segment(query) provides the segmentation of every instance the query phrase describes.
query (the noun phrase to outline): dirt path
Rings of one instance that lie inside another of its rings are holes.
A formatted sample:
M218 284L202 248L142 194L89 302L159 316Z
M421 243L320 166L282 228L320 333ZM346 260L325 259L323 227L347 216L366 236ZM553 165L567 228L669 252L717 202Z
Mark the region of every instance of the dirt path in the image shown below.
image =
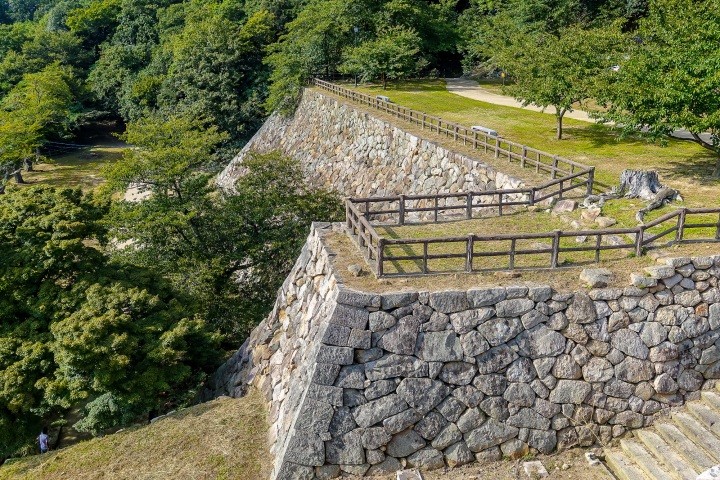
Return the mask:
M493 93L481 87L476 81L466 78L446 78L447 91L469 98L493 104L518 108L555 115L555 108L550 106L543 110L543 109L534 105L523 106L522 103L509 96ZM565 118L571 118L592 123L596 122L589 117L588 113L580 110L565 113Z

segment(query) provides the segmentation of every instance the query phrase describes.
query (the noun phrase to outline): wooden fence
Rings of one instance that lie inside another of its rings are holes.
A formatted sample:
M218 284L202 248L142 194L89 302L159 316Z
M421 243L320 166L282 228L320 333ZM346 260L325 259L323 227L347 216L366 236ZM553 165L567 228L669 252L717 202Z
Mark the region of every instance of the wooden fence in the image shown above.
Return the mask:
M364 206L359 211L369 220L380 217L387 221L394 218L397 225L403 225L410 223L409 218L413 213L422 214L418 218L430 219L434 222L439 222L441 214L444 218L450 213L454 220L460 217L471 219L479 217L481 213L497 210L497 214L501 216L510 208L517 206L531 206L544 200L554 197L562 200L565 193L577 187L572 184L573 179L584 174L578 172L572 176L560 178L535 187L440 194L426 195L404 195L380 197L354 198L347 199L351 204Z
M633 228L623 228L577 231L560 231L537 233L482 235L470 234L466 236L408 239L396 239L382 238L357 206L359 198L346 202L348 230L362 248L366 258L378 277L455 272L470 272L517 269L516 263L519 257L532 257L533 264L525 267L531 269L558 268L561 264L561 255L574 252L592 252L594 262L600 262L602 251L624 249L637 256L643 255L645 250L659 247L661 242L665 244L685 242L720 242L720 208L682 208L666 214L646 224ZM562 239L581 237L589 239L588 245L562 245ZM477 267L475 259L494 258L492 268ZM438 260L456 262L441 269L431 269L430 262ZM703 235L687 238L686 231L699 229L708 229ZM546 246L521 247L521 241L547 242ZM610 244L602 242L611 236L622 241ZM717 215L714 221L703 221L700 216ZM430 247L442 249L442 253L432 253ZM395 266L395 272L388 272L387 264ZM497 247L498 243L505 243L506 247Z
M563 192L562 184L568 190L584 186L588 195L592 193L594 178L594 168L565 158L535 149L497 136L492 136L455 123L389 102L377 98L336 84L315 78L310 84L339 96L381 111L439 134L477 150L493 154L495 158L505 157L510 162L517 161L523 168L534 168L537 173L549 173L551 180L560 180L549 185L560 184Z

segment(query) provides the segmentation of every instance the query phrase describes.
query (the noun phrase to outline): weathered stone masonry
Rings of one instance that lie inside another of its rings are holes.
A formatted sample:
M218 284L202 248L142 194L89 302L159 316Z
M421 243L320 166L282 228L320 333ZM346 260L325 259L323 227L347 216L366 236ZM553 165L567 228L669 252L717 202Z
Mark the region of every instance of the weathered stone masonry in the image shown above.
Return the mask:
M312 90L306 90L294 115L290 119L274 113L245 147L218 177L217 184L230 191L234 183L243 173L242 159L251 151L266 152L278 150L302 163L308 180L315 185L329 188L350 196L380 196L402 194L452 193L471 190L477 191L518 188L524 185L521 181L496 170L480 161L455 152L418 137L352 106Z
M273 478L331 478L343 472L364 476L394 471L404 465L431 468L522 454L530 447L545 453L560 448L606 442L628 430L652 423L654 416L682 403L720 376L720 257L679 258L646 270L645 289L633 286L561 293L548 286L519 286L435 292L417 291L377 294L352 291L344 286L330 265L333 255L323 243L322 236L329 226L315 226L297 264L281 289L275 310L216 377L216 394L242 394L247 383L258 386L268 399L273 425L271 435L276 462Z

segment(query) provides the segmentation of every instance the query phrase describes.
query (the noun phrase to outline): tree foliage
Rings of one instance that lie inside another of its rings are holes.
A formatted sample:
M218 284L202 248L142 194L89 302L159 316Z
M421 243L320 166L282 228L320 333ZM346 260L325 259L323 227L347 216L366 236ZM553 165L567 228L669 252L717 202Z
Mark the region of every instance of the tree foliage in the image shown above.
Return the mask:
M122 421L185 402L219 358L218 336L205 322L192 300L175 290L162 277L137 267L114 263L97 247L107 239L102 220L108 205L76 190L59 190L48 187L31 187L10 192L0 199L0 319L0 456L6 456L26 442L42 419L52 418L80 401L86 402L93 415L85 417L79 426L94 432L119 425ZM120 406L124 416L109 411L104 414L95 407L109 396Z
M235 194L227 195L215 190L209 181L213 163L212 147L222 141L222 135L213 130L205 130L195 121L180 117L166 121L156 118L128 125L127 140L138 146L107 174L120 191L130 184L149 189L150 197L139 203L122 202L114 205L108 222L113 236L120 245L133 241L133 247L116 249L114 256L126 262L163 273L177 289L196 299L207 314L207 318L224 333L226 345L231 349L270 308L277 288L292 265L312 221L338 219L341 213L339 199L334 194L307 186L298 163L276 154L249 157L245 163L247 174L238 181Z
M643 130L654 139L663 138L677 129L686 129L697 143L718 155L713 175L720 176L720 79L719 71L720 55L717 46L720 41L720 24L714 16L707 13L720 8L718 0L707 0L699 3L682 0L655 0L650 3L649 16L640 23L640 29L628 39L626 53L618 63L619 69L606 75L607 85L600 97L609 109L603 118L617 122L626 132Z
M618 27L590 28L575 26L565 27L554 33L531 30L525 25L519 25L513 20L504 16L497 16L491 38L484 47L490 57L489 61L509 74L514 81L506 90L527 105L532 104L543 108L554 107L557 122L556 139L562 139L562 123L565 113L574 109L580 103L593 96L597 91L598 78L616 64L618 48L622 37Z
M423 60L416 57L420 51L421 40L415 31L404 27L391 27L377 38L366 42L347 51L344 63L340 66L340 70L347 73L359 74L363 81L380 79L386 89L388 80L395 80L407 77L419 71L424 64Z

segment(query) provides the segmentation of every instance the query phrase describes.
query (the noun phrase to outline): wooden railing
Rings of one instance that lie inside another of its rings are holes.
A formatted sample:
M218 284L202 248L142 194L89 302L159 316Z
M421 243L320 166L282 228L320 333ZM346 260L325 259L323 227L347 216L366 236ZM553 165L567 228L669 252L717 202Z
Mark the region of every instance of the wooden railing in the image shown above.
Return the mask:
M690 242L720 242L720 208L682 208L666 214L650 222L634 228L622 228L574 231L557 231L539 233L451 236L453 237L397 239L382 238L356 205L363 203L368 199L355 199L346 201L348 215L348 228L366 252L366 257L378 277L453 272L473 272L493 270L516 270L517 259L523 257L530 258L531 264L523 267L529 269L558 268L563 262L561 256L568 253L587 252L593 253L591 262L600 262L602 251L624 249L636 256L642 256L646 250L673 243ZM588 245L563 245L563 239L582 237L589 239ZM476 265L476 259L494 257L491 269ZM430 262L438 260L451 261L442 269L431 269ZM529 240L536 242L547 242L545 246L522 247L518 243ZM709 229L703 235L688 238L687 231ZM610 236L624 240L610 245L602 242ZM702 221L699 216L718 215L714 221ZM394 272L388 272L387 263L395 266ZM431 249L440 247L443 253L432 253ZM506 258L505 264L496 259ZM506 247L499 247L497 243L504 243ZM408 271L408 266L412 267L413 271Z
M316 87L391 115L439 134L477 150L493 154L495 158L505 157L510 162L517 161L523 168L534 168L537 173L548 173L552 180L558 179L561 192L584 186L587 194L591 194L594 181L594 168L583 164L496 136L492 136L455 123L389 102L377 98L336 84L315 78L310 83Z
M379 273L382 269L382 265L380 260L385 239L381 238L373 227L369 222L366 216L357 209L353 202L346 201L346 226L348 233L360 248L366 260L372 265L374 261L378 262L372 267Z
M455 219L460 216L469 219L480 217L479 213L487 213L491 210L501 216L514 206L530 206L552 197L563 199L564 194L573 189L572 180L582 173L578 173L573 176L557 179L535 187L520 188L427 195L403 195L380 197L352 198L348 201L358 206L364 206L359 210L369 220L382 217L385 222L393 218L398 226L410 223L409 218L413 213L420 214L417 219L438 222L443 217L447 217L450 211L450 218Z

